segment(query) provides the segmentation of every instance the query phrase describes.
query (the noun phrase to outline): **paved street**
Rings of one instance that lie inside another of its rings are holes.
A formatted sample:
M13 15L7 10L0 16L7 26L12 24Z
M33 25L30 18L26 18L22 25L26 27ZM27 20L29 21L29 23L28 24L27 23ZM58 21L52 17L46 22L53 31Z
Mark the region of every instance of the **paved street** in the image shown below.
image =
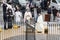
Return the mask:
M37 33L35 36L35 40L60 40L60 35L52 35L40 34ZM26 40L26 35L19 35L11 37L4 39L5 40ZM34 35L30 34L29 33L27 40L34 40Z

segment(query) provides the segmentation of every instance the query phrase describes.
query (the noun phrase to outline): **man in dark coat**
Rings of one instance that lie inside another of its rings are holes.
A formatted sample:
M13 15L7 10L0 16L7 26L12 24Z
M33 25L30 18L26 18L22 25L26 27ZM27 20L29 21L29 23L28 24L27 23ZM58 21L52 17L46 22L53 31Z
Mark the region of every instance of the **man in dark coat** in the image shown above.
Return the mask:
M51 18L51 8L50 6L47 10L47 12L49 16L49 22Z
M51 7L54 8L52 10L54 18L53 20L55 20L56 15L58 11L55 7Z
M6 11L7 5L3 3L3 15L4 25L4 29L6 29L6 24L7 18Z
M46 10L47 8L47 0L45 0L40 3L42 4L40 4L42 9Z
M7 16L8 26L9 29L12 28L12 16L13 18L12 10L8 8L7 12Z
M51 14L51 8L48 8L47 13L50 14Z

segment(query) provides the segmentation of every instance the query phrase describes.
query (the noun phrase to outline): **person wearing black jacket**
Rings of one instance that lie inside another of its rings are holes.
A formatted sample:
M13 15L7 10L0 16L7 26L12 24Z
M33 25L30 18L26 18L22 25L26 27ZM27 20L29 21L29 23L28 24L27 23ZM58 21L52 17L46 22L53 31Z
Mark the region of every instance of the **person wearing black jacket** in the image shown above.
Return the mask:
M37 14L38 16L41 12L41 8L42 7L38 6L37 10Z
M47 0L45 0L40 3L42 4L40 4L42 9L46 10L47 8Z
M12 28L12 16L13 18L12 10L8 8L7 12L7 16L8 26L9 29Z
M7 18L6 11L7 5L3 3L3 15L4 25L4 29L6 29L6 24Z
M51 7L53 8L52 11L54 18L53 20L55 20L56 15L58 11L55 7Z
M50 5L47 10L47 12L49 16L49 22L51 18L51 13L52 11Z

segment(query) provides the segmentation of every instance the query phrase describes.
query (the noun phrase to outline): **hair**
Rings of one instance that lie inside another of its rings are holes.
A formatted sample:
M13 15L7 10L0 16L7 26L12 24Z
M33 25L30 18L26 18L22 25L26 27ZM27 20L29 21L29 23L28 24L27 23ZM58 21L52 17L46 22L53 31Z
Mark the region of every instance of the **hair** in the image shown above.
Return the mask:
M12 11L9 7L7 11L9 12L13 12Z
M11 0L7 0L7 4L9 1Z
M18 6L14 8L16 8L15 12L18 11L20 11L20 9L18 5L16 5ZM17 7L18 7L18 8L17 9Z

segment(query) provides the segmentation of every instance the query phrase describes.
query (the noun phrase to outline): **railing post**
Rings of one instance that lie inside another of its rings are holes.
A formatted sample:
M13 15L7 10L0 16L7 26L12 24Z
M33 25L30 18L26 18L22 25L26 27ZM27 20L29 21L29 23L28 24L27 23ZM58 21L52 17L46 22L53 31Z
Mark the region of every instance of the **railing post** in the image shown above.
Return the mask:
M2 29L0 27L0 40L2 40Z

